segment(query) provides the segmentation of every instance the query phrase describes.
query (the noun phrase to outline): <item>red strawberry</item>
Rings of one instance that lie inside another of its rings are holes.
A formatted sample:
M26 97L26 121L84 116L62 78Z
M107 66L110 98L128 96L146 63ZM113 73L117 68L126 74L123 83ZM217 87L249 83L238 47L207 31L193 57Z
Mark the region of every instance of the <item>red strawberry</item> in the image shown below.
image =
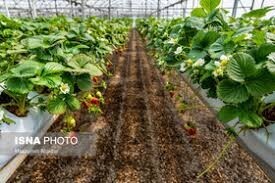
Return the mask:
M170 91L169 93L171 97L174 97L175 93L174 91Z
M197 130L195 126L196 125L190 122L188 122L184 124L184 128L186 131L188 136L195 136L197 134Z
M190 129L186 129L188 136L192 136L196 135L197 131L196 128L188 128Z
M95 76L92 78L93 82L97 84L99 82L99 78L96 76Z
M112 65L109 61L107 64L107 68L109 68L109 70L112 66Z
M101 101L97 98L96 97L92 97L90 100L90 103L95 105L98 106L99 106L100 102Z

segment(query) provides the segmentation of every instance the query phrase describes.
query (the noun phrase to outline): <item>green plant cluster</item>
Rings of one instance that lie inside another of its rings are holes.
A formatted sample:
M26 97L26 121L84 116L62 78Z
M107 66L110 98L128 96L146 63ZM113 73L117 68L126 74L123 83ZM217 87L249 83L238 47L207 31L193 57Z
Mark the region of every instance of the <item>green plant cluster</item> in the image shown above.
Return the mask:
M0 82L1 102L0 106L10 109L18 116L22 116L26 115L30 107L39 107L48 111L53 114L62 114L74 111L80 109L81 105L81 97L83 97L83 92L87 92L91 91L94 85L92 79L94 76L98 77L107 72L106 65L108 62L107 57L116 49L123 46L128 36L130 20L126 19L114 19L110 20L93 17L82 20L78 18L72 19L61 16L48 18L26 19L10 19L0 14ZM2 115L1 121L8 122L4 115Z
M269 7L250 11L237 18L230 17L225 9L219 8L220 0L200 0L200 6L192 11L190 17L169 20L152 18L146 19L140 19L138 22L138 29L144 35L148 42L148 47L154 50L158 66L162 69L169 67L173 67L187 73L191 78L194 83L198 83L204 89L208 91L208 97L217 98L223 101L224 105L217 115L222 122L229 122L237 117L244 128L258 128L275 121L264 114L267 109L272 109L275 105L275 97L271 98L266 102L267 96L275 91L275 17L268 19L264 19L265 15L273 9Z

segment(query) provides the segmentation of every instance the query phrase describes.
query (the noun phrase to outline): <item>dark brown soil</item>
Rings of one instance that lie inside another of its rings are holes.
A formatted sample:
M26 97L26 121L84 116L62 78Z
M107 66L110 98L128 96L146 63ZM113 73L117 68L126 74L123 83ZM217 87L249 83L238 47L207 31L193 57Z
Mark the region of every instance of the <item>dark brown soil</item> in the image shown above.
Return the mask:
M124 183L128 182L133 183L143 182L170 183L206 182L229 183L252 183L271 182L252 159L236 143L225 158L215 170L197 181L196 176L211 162L221 149L227 139L222 126L218 124L211 112L206 109L197 109L181 114L177 112L177 101L171 100L169 93L165 91L161 76L155 68L147 55L140 37L134 29L131 33L127 49L113 58L113 62L115 66L114 74L109 83L105 93L106 105L103 116L95 122L88 121L78 128L98 135L96 146L96 156L76 158L71 157L65 158L52 156L36 157L28 157L11 178L9 182L54 182L58 183L65 182L79 182L108 183L119 182ZM192 119L197 122L198 133L196 138L190 138L182 128L183 123ZM184 94L193 102L203 107L203 105L194 94L185 84ZM183 84L175 75L175 80ZM180 88L177 94L183 92Z

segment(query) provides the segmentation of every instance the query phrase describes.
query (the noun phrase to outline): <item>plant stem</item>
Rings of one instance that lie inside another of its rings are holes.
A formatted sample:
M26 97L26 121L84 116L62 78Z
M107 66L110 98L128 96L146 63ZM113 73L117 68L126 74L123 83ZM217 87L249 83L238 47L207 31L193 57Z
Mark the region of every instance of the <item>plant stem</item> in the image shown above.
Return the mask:
M22 94L22 97L18 105L19 109L19 115L25 115L26 111L26 97L27 97L25 93L23 96Z
M219 155L215 160L215 161L210 164L204 171L197 176L197 180L198 179L208 172L211 171L212 168L215 167L215 166L219 161L225 154L226 152L230 147L233 143L234 141L235 143L236 137L234 136L230 136L230 139L229 140L222 150L219 154Z

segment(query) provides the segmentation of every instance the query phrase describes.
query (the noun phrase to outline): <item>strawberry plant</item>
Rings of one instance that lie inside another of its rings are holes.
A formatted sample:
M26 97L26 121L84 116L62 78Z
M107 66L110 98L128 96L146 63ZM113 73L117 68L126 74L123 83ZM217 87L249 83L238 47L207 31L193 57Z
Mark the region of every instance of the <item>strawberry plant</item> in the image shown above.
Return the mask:
M118 19L108 20L92 17L85 20L73 19L69 19L63 16L50 18L38 18L34 20L24 19L10 19L0 15L0 30L1 34L0 55L1 59L0 68L0 80L1 94L5 100L1 102L1 106L5 108L19 116L26 116L30 107L39 107L53 114L67 114L63 121L68 125L68 129L74 126L74 119L71 112L81 109L81 102L83 94L91 92L96 85L105 84L98 79L103 74L109 74L105 66L110 62L105 59L115 49L123 45L127 37L129 21L128 19ZM92 100L92 104L100 109L98 104L103 103L103 98L101 94ZM9 121L3 116L1 121L9 123ZM34 97L32 93L35 93Z
M191 12L191 16L184 19L165 20L152 18L148 19L140 19L138 23L139 30L148 39L148 47L156 51L157 64L161 69L166 68L176 68L181 72L185 72L190 76L194 83L198 83L204 89L208 90L208 97L221 99L226 105L219 111L218 116L222 122L229 122L237 117L244 128L256 128L263 127L266 123L275 122L266 118L263 111L274 106L274 100L265 103L265 98L270 94L275 91L274 58L275 47L274 42L269 38L275 34L273 17L271 20L263 20L263 17L273 8L269 7L251 11L238 18L229 17L226 10L218 7L221 1L200 0L200 7L196 8Z

